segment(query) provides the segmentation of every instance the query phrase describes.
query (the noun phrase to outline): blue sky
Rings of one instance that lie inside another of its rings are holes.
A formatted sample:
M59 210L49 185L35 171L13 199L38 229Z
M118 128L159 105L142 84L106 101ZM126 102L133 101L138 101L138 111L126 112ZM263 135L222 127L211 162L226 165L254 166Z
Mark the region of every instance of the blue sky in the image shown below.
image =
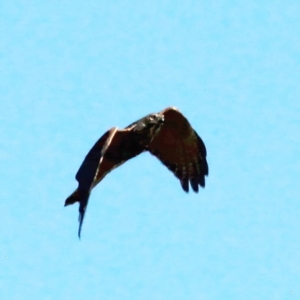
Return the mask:
M0 292L1 299L216 299L300 299L300 294L300 186L299 182L300 76L300 1L120 1L3 1L0 5L0 79L1 101L0 126L1 195ZM92 193L80 242L77 237L78 206L63 208L64 200L76 186L74 176L88 150L105 131L113 126L124 127L148 113L162 110L168 106L177 106L188 118L207 146L210 172L206 188L197 194L184 194L176 178L155 158L146 153L127 163L107 176Z

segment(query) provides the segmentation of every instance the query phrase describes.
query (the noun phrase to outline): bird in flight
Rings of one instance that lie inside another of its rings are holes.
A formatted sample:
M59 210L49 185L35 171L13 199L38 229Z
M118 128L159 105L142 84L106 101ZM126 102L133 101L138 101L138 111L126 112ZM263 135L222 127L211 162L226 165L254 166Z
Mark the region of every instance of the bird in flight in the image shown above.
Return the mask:
M75 177L78 182L78 187L65 201L65 206L79 202L79 224L78 235L80 239L81 230L90 194L93 188L110 172L130 159L146 151L157 157L179 180L184 191L189 192L189 184L193 191L198 193L199 186L205 188L205 178L208 174L208 164L206 158L206 148L203 141L192 127L189 122L177 108L173 107L169 107L158 113L150 114L122 129L115 127L112 128L102 135L87 154L78 171Z

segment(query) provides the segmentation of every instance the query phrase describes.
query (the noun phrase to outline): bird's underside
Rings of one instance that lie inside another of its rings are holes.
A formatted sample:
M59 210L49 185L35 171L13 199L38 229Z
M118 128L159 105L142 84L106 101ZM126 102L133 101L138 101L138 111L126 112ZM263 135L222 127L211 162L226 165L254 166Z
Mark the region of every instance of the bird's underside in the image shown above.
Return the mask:
M206 159L206 149L202 140L191 126L187 119L174 107L170 107L156 114L150 114L143 118L131 124L124 129L119 129L115 127L107 131L95 144L88 153L85 158L76 175L76 179L78 182L78 188L65 200L65 206L79 202L79 228L78 235L80 235L83 220L91 191L107 174L130 159L145 151L148 151L159 159L179 180L184 191L188 192L190 184L193 191L198 192L200 186L205 188L205 178L208 174L208 165Z

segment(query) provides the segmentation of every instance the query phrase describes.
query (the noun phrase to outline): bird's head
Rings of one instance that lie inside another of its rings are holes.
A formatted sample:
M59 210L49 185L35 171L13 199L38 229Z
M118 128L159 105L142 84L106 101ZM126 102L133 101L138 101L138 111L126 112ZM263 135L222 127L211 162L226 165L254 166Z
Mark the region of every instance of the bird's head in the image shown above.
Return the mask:
M161 114L150 114L138 121L134 129L134 131L144 133L144 132L151 133L149 134L153 137L158 133L162 126L164 122L164 116Z

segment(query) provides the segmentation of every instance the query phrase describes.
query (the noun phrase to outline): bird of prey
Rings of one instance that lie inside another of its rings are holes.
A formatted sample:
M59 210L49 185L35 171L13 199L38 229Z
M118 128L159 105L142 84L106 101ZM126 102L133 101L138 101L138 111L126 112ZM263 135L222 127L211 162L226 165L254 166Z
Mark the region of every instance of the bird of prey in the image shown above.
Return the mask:
M189 192L189 183L194 192L198 192L200 186L205 188L205 178L208 174L208 166L206 158L206 148L202 140L196 132L191 126L189 122L177 108L173 107L169 107L158 113L154 113L150 114L122 129L114 127L107 131L95 144L87 154L75 177L78 182L78 188L65 200L65 206L79 202L79 226L78 235L80 239L82 225L91 191L107 174L130 159L146 151L157 157L180 181L182 187L185 192Z

